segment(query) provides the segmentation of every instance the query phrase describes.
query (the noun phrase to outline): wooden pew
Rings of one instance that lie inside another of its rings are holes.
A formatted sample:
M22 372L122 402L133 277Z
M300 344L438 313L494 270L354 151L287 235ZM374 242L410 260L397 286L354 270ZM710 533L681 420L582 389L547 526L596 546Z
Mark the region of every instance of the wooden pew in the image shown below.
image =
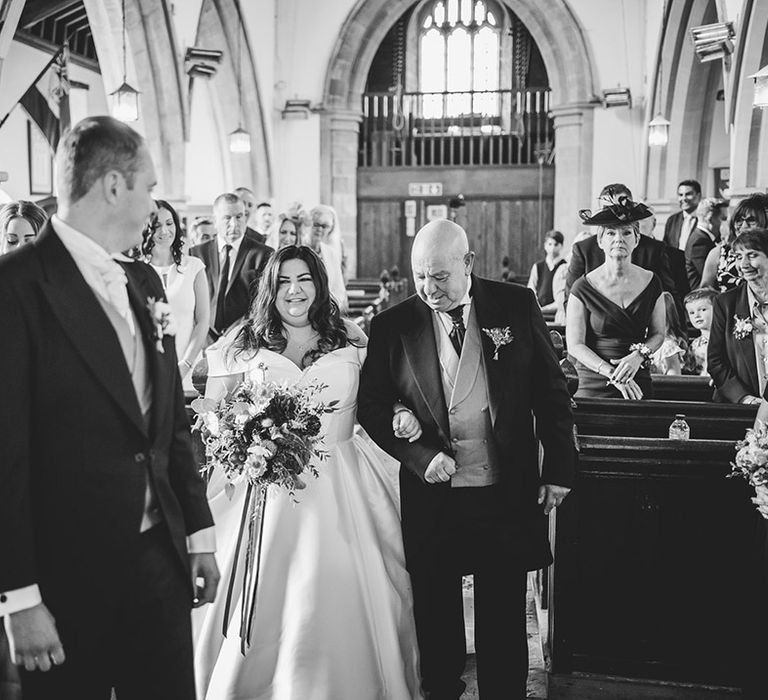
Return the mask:
M654 399L661 400L706 402L712 400L713 388L710 384L711 379L707 376L679 375L660 375L652 374Z
M684 414L691 429L691 439L719 439L735 441L743 437L745 430L753 424L757 409L755 405L727 404L704 402L669 401L650 400L635 401L584 397L575 399L574 415L579 436L589 435L666 438L670 424L678 413Z
M740 582L747 580L750 542L767 527L749 501L750 489L742 479L725 479L734 452L732 440L671 441L666 439L584 435L579 437L580 451L576 488L556 511L551 527L556 556L550 580L549 640L552 668L549 684L549 700L572 698L598 700L639 698L717 700L734 697L732 688L738 684L739 625L748 620L749 600L741 600ZM741 437L740 428L731 437Z

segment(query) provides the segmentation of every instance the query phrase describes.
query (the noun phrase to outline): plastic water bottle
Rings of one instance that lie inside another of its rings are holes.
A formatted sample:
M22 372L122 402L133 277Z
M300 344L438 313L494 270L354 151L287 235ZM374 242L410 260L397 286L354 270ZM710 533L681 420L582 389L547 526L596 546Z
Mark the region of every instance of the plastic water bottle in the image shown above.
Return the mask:
M676 414L675 419L670 425L669 430L669 439L680 440L686 440L690 439L690 428L685 419L685 414Z

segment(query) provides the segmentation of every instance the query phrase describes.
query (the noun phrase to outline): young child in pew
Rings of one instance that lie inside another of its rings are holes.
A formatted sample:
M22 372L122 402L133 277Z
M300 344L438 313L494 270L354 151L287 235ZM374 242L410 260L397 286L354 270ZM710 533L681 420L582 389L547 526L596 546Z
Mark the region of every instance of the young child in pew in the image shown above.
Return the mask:
M682 374L684 362L688 349L688 343L687 334L681 322L673 296L668 292L663 292L662 295L664 300L666 313L666 327L665 338L661 347L651 355L651 373L656 374L678 375Z
M685 307L692 326L700 331L700 335L691 342L689 354L693 374L702 375L708 375L707 366L707 353L713 310L713 301L718 293L713 287L703 287L690 292L684 299Z

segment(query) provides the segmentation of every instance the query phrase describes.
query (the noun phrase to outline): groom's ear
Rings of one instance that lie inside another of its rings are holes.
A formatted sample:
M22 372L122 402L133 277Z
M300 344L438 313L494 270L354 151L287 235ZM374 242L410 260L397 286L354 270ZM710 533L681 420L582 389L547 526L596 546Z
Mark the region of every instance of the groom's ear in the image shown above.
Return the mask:
M108 172L100 179L102 194L105 200L110 204L114 204L119 200L121 192L126 186L125 180L121 173L113 170Z

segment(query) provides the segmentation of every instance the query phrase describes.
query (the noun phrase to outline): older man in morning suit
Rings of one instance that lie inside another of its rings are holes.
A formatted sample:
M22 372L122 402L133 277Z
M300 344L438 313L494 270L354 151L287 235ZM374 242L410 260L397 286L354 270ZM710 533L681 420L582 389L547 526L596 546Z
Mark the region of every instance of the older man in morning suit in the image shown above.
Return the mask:
M211 327L209 331L209 339L214 342L230 327L246 315L263 269L273 249L244 236L246 225L245 207L241 199L234 193L224 193L215 199L213 209L216 238L190 249L190 254L200 258L205 263L209 289L211 290Z
M479 688L483 700L520 700L525 697L528 659L525 620L526 571L547 566L551 561L546 515L565 498L574 480L573 420L566 384L533 292L525 287L482 279L471 274L474 258L463 229L450 220L430 222L416 235L411 253L417 294L374 318L358 398L359 422L381 447L400 461L402 525L407 567L411 575L423 687L430 700L457 700L462 692L465 649L461 575L474 573L476 646ZM397 401L415 414L422 426L422 436L414 442L396 439L392 430L392 407ZM537 436L545 450L540 477Z

